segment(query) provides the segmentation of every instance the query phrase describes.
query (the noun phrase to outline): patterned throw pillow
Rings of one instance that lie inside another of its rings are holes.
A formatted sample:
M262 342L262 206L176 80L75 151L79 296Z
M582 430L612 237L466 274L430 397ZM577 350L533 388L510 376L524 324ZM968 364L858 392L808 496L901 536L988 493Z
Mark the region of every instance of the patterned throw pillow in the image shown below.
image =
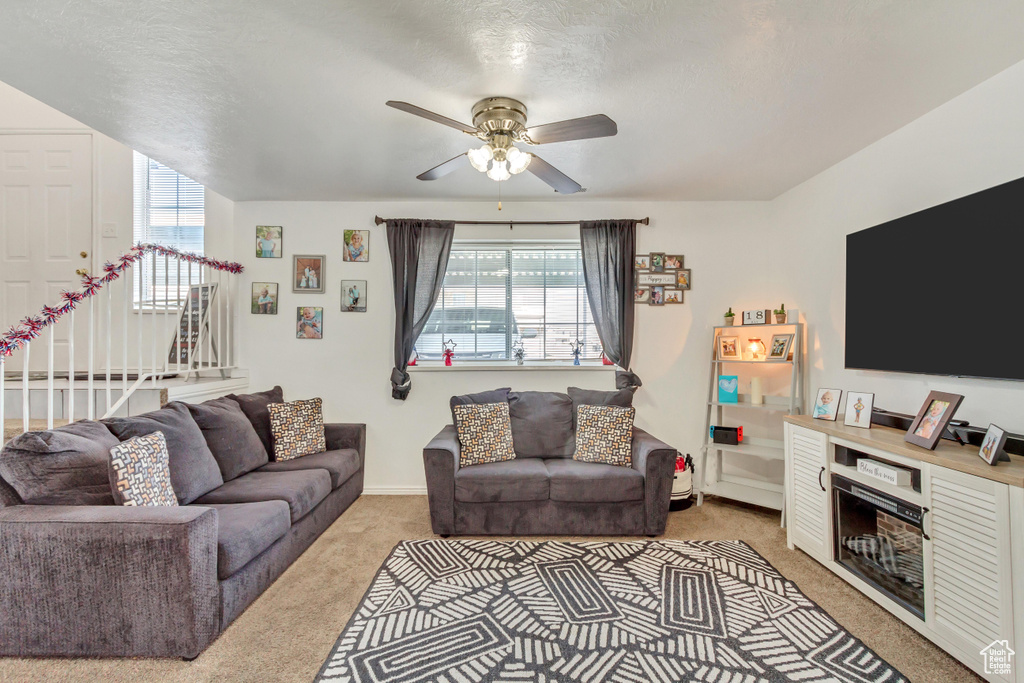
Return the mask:
M632 428L636 409L613 406L579 405L578 408L576 440L576 452L572 458L578 461L608 464L631 468Z
M326 448L322 411L322 398L295 401L284 403L269 404L270 423L274 445L274 460L279 461L291 460L302 456L324 452Z
M131 438L110 449L110 475L112 491L116 501L125 506L178 506L178 501L171 483L169 464L169 454L165 438L162 432L158 431L150 434Z
M460 467L511 460L516 457L513 447L509 409L508 403L493 403L489 404L475 404L457 405L453 407L460 446Z

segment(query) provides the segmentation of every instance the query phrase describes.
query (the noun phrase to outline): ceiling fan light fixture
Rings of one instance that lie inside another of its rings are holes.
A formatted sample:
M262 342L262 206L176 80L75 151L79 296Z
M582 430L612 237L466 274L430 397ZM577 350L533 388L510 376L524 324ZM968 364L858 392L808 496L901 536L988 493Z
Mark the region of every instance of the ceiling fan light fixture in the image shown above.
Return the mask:
M529 165L532 158L532 154L521 151L517 148L513 147L508 150L506 157L509 165L509 172L514 175L525 171Z
M493 161L489 171L487 171L487 176L493 180L499 182L510 179L511 175L508 169L508 161Z
M479 148L469 150L467 155L471 165L477 170L481 172L487 172L489 163L493 157L493 149L486 144Z

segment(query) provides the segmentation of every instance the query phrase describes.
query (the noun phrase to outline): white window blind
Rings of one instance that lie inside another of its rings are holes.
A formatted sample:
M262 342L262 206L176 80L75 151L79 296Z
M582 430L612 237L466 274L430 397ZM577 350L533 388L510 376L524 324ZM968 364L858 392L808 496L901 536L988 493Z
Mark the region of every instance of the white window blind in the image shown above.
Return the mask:
M418 357L428 360L441 359L445 340L455 342L455 361L511 359L512 344L521 340L528 360L568 360L572 358L571 342L583 342L582 359L601 359L602 349L589 306L584 282L579 244L542 245L518 243L504 246L457 244L453 246L438 302L416 344Z
M156 161L134 152L134 243L154 243L197 254L203 255L205 214L203 186ZM162 305L166 297L174 307L178 299L184 298L188 283L187 264L182 264L180 284L178 280L178 261L172 258L167 260L168 273L165 286L165 258L156 258L156 288L152 286L151 257L147 256L143 268L142 296L145 302L156 301L157 305ZM136 305L139 301L139 267L134 270L134 288ZM193 266L193 281L198 281L198 266Z

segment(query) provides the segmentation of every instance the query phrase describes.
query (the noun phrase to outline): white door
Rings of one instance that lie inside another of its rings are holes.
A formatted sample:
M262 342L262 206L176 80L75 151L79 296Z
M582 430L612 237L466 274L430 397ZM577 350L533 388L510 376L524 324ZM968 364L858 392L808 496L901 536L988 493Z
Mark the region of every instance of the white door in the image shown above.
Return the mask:
M926 621L946 647L954 648L970 661L981 662L980 651L995 641L1004 640L1014 644L1011 558L1012 554L1009 518L1009 494L1007 485L932 465L927 468L925 498L929 512L925 515L924 528L931 540L926 545L925 567L931 567L931 580L926 582L928 588L927 603L931 608ZM993 680L1013 680L1009 678L993 677Z
M786 423L786 468L787 530L790 546L797 546L821 562L828 562L832 555L830 537L828 445L825 434Z
M45 135L19 134L0 134L0 329L5 331L26 316L38 314L42 306L60 304L60 290L80 287L80 278L74 273L78 268L90 270L93 234L92 139L88 134ZM68 325L60 324L55 329L55 367L62 371L67 369ZM47 331L32 345L31 370L45 370L47 361ZM16 371L23 366L20 353L8 359L7 369Z

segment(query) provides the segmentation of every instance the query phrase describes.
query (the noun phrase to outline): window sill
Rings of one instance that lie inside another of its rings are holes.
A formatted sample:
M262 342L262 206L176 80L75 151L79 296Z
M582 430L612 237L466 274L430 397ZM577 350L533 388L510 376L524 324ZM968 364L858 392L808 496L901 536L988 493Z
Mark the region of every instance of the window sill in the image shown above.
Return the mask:
M536 361L532 363L528 361L522 365L518 365L513 361L466 361L460 362L456 358L452 366L446 366L440 361L420 361L417 365L408 367L409 373L422 372L512 371L599 371L603 370L614 371L618 368L613 365L604 365L600 362L584 361L579 365L573 365L571 361Z

